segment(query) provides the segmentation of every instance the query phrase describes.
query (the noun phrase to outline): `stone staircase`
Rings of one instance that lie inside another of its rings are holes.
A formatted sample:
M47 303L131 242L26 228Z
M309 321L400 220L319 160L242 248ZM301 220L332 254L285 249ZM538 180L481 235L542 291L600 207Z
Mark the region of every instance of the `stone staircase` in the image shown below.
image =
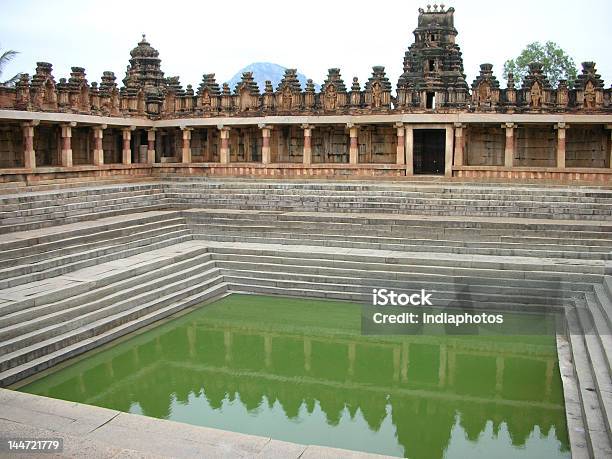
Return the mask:
M117 184L2 195L0 201L0 385L8 385L184 309L231 292L289 295L370 302L372 287L407 291L423 288L434 291L438 301L461 301L468 306L496 310L564 310L572 332L557 339L574 457L610 457L612 406L612 284L611 271L612 191L601 188L452 184L447 183L299 182L178 179L172 182Z

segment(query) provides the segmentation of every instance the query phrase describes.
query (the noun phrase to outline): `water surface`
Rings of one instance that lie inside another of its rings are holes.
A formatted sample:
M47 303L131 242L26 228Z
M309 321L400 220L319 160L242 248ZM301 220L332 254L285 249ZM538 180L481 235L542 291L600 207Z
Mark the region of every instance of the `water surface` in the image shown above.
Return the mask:
M22 391L160 418L275 438L305 444L314 444L414 458L570 458L555 342L552 336L509 337L447 336L360 336L360 304L235 294L105 349L90 354L68 366L22 387Z

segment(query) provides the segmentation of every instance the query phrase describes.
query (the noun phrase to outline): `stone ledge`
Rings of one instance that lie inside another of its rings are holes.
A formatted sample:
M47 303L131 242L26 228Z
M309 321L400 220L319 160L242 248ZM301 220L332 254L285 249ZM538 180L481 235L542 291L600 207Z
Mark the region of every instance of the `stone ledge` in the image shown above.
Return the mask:
M382 458L386 456L313 445L303 445L257 436L157 419L108 409L8 390L0 388L0 407L2 414L0 421L0 430L4 436L41 437L58 436L64 438L64 456L110 457L118 455L130 457L213 457L318 458L327 457L353 459Z

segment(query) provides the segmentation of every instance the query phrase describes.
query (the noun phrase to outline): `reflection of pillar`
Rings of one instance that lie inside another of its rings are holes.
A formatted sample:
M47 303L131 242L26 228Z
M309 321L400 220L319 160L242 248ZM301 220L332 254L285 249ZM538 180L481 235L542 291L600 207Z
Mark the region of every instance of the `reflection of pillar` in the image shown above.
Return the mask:
M349 129L350 144L349 149L349 164L358 164L358 136L359 128L351 123L348 123L347 126Z
M396 159L396 165L405 165L405 129L403 123L396 123L395 125L397 132L397 136Z
M122 164L126 165L131 163L131 134L132 128L123 128L122 131L123 146L122 149Z
M402 346L401 376L401 380L402 382L406 382L407 381L409 362L409 344L405 342Z
M401 347L399 346L394 346L393 349L393 381L397 383L400 379L400 373L401 351Z
M310 372L311 368L311 363L312 345L311 340L305 337L304 342L304 368L306 372Z
M556 161L556 167L561 169L565 169L566 153L566 130L569 126L564 122L560 122L554 127L557 131L557 138Z
M414 147L414 143L413 128L410 124L405 127L405 151L406 171L406 175L410 176L414 175L414 152L413 154Z
M94 138L93 161L93 165L104 165L103 139L103 131L108 126L104 125L92 126Z
M72 167L73 163L71 143L72 132L72 128L76 126L76 122L71 122L61 126L61 166L66 167Z
M354 371L356 354L356 346L355 342L350 342L348 345L348 353L349 367L348 369L349 377L351 377L354 375Z
M224 340L225 356L225 360L226 364L230 364L232 360L231 350L232 344L232 336L230 331L225 329L224 334Z
M155 141L156 139L155 128L150 128L152 129L147 130L147 164L155 164Z
M36 166L36 161L34 145L34 129L39 123L38 119L30 122L24 123L23 122L22 127L24 142L24 168L29 169L34 169Z
M192 325L187 327L186 332L188 341L189 349L189 354L192 358L196 356L196 329L195 325Z
M505 167L513 167L514 152L515 148L514 133L516 125L513 123L506 123L501 127L505 129L505 144L504 163Z
M454 166L463 166L464 160L464 136L463 132L465 125L459 123L455 123L455 133L454 156Z
M181 163L191 163L191 133L192 129L187 127L181 127L182 131L182 156Z
M265 364L266 368L270 369L272 366L272 336L268 334L264 335L264 342L265 360Z
M112 360L108 360L105 365L107 374L110 378L114 378L114 369L112 364Z
M311 138L312 130L312 126L307 124L303 124L302 126L304 138L303 157L303 165L310 165L312 161Z
M269 164L271 161L270 135L271 131L270 127L263 124L259 124L262 134L262 164Z
M553 376L553 372L555 361L551 360L547 360L546 364L545 383L545 402L550 400Z
M86 392L86 388L82 372L81 371L78 375L78 377L79 389L82 394L85 394Z
M445 142L445 177L452 177L453 153L454 129L453 125L447 125L445 131L446 131Z
M451 350L447 352L448 372L447 379L449 388L450 386L451 388L454 384L456 369L456 356L455 351L451 349Z
M140 366L139 355L139 349L136 345L135 347L134 345L132 354L134 365L134 366L138 368Z
M504 358L499 355L496 359L496 383L495 390L497 397L501 396L503 385L504 362Z
M160 354L162 351L162 346L161 341L158 335L155 339L155 349L158 354Z
M223 125L219 125L218 128L220 131L220 164L230 164L229 139L229 127L224 127Z
M446 345L440 345L440 349L439 372L439 387L444 387L446 384L446 380L447 358L447 350Z

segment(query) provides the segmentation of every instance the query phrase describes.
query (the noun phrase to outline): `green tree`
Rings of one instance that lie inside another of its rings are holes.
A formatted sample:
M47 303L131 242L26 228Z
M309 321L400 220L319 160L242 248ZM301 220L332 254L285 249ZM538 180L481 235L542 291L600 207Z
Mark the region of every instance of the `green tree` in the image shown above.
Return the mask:
M504 64L503 76L507 80L509 73L513 73L517 87L520 87L524 77L527 75L529 62L540 62L543 66L543 72L548 78L552 86L556 87L560 79L567 79L569 87L572 87L577 76L577 70L573 59L562 50L555 42L548 41L544 44L537 42L529 43L517 58L507 60Z
M0 76L2 76L3 71L5 67L19 52L12 50L8 50L0 53ZM15 84L22 74L18 73L10 79L6 81L2 82L0 80L0 86L11 86Z

